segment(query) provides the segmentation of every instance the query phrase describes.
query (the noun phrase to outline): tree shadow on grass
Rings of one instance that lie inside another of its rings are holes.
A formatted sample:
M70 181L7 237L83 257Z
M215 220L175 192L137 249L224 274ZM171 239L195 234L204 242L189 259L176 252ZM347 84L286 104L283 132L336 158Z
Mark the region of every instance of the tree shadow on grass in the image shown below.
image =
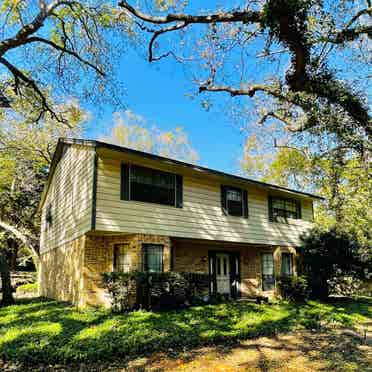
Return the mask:
M0 309L0 317L9 316L9 322L0 324L0 356L5 359L29 363L58 363L95 361L121 358L128 360L145 354L163 350L180 350L184 347L194 347L203 345L235 343L240 340L262 336L270 336L289 331L299 326L312 326L314 315L319 314L327 319L332 319L332 314L338 315L337 319L346 322L357 314L365 316L371 315L370 310L360 306L350 306L342 313L348 315L344 318L338 314L338 305L312 303L301 305L286 304L268 305L259 305L243 301L195 307L184 310L159 313L140 311L127 314L114 315L106 311L96 310L77 311L74 307L55 301L25 300L20 304L7 309Z

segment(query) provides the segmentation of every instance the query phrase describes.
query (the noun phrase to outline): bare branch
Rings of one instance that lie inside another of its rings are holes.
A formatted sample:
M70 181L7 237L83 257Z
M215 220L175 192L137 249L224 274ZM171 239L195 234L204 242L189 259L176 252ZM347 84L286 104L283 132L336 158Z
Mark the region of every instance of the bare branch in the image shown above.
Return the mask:
M183 22L188 24L195 23L193 24L228 23L238 22L247 23L256 23L260 22L261 16L261 12L247 10L243 11L222 12L206 15L190 15L181 13L177 14L169 14L163 17L160 16L156 17L146 14L134 8L126 1L119 2L119 6L123 8L136 17L146 22L156 24L166 24L174 22Z
M184 28L188 25L185 21L184 23L179 23L170 27L158 30L153 32L153 35L150 41L149 46L149 62L151 62L155 60L159 60L160 58L153 57L153 45L156 39L161 35L165 33L177 30ZM166 55L163 55L161 58L165 57ZM171 54L169 52L167 55Z
M223 86L205 85L199 87L199 93L207 91L212 92L225 92L229 93L232 97L245 95L251 97L253 97L258 91L262 91L270 95L283 100L290 101L289 97L287 97L272 86L257 84L244 89L242 88L238 89L228 86Z

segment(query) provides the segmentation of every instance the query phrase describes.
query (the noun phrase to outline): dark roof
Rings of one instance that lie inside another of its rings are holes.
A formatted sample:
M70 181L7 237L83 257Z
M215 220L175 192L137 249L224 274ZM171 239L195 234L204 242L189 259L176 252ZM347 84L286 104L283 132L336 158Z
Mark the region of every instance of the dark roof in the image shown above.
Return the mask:
M129 154L131 154L150 159L159 161L164 163L176 165L190 168L196 171L201 171L206 173L225 177L242 182L245 182L262 186L280 191L294 193L300 195L322 200L325 200L321 196L284 187L251 179L200 166L193 164L165 157L133 149L100 141L86 139L60 138L57 145L53 158L47 183L44 189L43 195L40 204L42 203L46 193L55 168L63 152L63 148L65 144L75 144L88 146L98 148L104 148Z

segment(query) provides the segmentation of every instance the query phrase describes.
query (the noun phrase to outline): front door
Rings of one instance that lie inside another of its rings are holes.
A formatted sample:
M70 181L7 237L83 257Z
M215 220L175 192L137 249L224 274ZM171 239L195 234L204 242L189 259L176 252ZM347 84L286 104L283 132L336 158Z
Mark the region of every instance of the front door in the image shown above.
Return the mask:
M216 276L217 292L222 294L226 294L230 295L231 291L230 274L230 262L229 255L225 253L217 253L216 256Z
M230 296L234 298L238 297L240 294L240 259L239 252L209 251L209 271L211 280L210 287L211 293L218 293Z

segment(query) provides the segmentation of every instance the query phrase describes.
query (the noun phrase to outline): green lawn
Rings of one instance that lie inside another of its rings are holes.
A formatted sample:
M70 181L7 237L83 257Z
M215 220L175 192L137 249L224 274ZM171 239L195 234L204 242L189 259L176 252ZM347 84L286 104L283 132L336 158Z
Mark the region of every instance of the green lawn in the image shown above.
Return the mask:
M264 335L270 335L299 328L313 328L318 326L319 321L324 325L354 326L366 322L370 322L372 317L372 300L341 301L326 303L310 302L305 305L296 305L285 303L258 305L243 301L196 307L185 310L160 313L141 311L120 315L115 315L102 310L91 310L79 311L75 308L64 303L47 300L34 299L21 301L16 305L0 309L0 359L32 363L60 363L74 361L83 361L105 360L115 357L128 357L169 348L178 348L216 343L222 341L234 341Z

